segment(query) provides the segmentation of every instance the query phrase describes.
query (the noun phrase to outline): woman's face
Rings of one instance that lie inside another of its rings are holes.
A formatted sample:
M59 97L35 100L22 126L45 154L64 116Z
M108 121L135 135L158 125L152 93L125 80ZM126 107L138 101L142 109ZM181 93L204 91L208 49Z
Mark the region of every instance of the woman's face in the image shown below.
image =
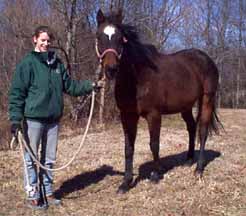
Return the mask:
M38 52L47 52L49 48L50 44L50 39L49 35L45 32L41 32L43 33L40 33L38 37L36 36L33 37L33 40L35 44L35 51Z

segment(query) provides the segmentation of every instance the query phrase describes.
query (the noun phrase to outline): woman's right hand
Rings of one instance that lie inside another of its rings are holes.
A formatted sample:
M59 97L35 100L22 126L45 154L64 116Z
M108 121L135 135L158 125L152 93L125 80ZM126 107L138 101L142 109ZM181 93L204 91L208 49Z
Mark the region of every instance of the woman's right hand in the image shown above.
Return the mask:
M12 123L11 126L11 128L10 128L12 136L13 136L17 137L18 133L19 130L20 132L21 128L21 124L19 123Z
M104 85L105 81L104 80L100 80L98 81L93 83L93 89L95 92L99 92L100 90Z

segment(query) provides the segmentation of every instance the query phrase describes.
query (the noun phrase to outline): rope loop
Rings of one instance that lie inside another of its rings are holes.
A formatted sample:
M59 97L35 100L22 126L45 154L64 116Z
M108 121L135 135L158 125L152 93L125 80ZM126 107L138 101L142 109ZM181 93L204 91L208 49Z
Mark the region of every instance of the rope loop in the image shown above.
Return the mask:
M27 144L21 131L18 132L18 141L20 144L23 156L23 160L25 160L24 157L24 149L26 149L37 166L45 170L52 171L59 171L68 167L74 160L78 154L81 150L81 149L84 144L85 139L87 135L91 121L93 113L95 100L95 93L96 92L92 91L92 95L90 111L88 121L86 126L85 131L82 138L79 146L77 150L74 154L72 158L64 165L58 168L48 168L41 164L34 154L33 153ZM12 144L14 137L11 142L11 146L13 146L13 142Z

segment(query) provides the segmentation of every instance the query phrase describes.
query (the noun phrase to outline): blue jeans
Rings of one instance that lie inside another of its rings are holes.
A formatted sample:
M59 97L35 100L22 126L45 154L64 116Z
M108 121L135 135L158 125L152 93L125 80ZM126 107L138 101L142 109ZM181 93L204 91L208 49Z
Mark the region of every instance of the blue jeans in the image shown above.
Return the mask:
M32 150L33 154L38 158L40 154L40 160L41 164L48 168L52 168L54 163L55 163L58 138L58 131L59 127L58 123L46 123L30 120L26 120L24 124L24 133L25 139L27 143ZM38 173L37 167L34 162L29 153L26 150L24 155L25 159L25 166L26 172L24 172L24 187L27 194L27 199L40 199L40 193L39 186L42 185L45 195L48 196L53 194L52 183L53 185L53 176L52 171L47 171L40 168L40 172ZM39 147L41 143L41 148L39 153Z

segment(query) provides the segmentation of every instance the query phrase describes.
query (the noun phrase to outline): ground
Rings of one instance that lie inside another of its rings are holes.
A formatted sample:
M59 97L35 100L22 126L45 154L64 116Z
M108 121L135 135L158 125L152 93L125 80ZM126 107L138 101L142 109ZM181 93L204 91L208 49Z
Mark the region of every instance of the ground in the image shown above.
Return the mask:
M152 184L148 179L147 174L151 164L152 156L150 152L148 142L149 138L146 125L143 120L140 123L136 142L134 162L134 176L136 180L135 186L126 194L118 195L116 191L122 180L124 171L124 139L120 123L116 124L102 131L91 129L82 150L75 161L69 168L55 173L55 189L56 195L61 197L63 204L59 207L51 207L46 211L34 211L27 208L24 203L24 195L22 187L22 161L20 151L0 151L0 216L30 215L97 216L174 216L194 216L205 215L242 216L246 215L246 135L245 130L246 110L218 110L219 116L224 126L225 131L208 139L206 147L206 156L208 163L201 181L194 176L195 163L191 167L183 166L187 148L188 137L183 123L178 116L164 117L162 125L160 151L161 162L165 169L162 180L157 184ZM70 159L80 142L82 135L75 135L74 131L62 129L58 152L57 166L61 165ZM196 149L196 159L198 154Z

